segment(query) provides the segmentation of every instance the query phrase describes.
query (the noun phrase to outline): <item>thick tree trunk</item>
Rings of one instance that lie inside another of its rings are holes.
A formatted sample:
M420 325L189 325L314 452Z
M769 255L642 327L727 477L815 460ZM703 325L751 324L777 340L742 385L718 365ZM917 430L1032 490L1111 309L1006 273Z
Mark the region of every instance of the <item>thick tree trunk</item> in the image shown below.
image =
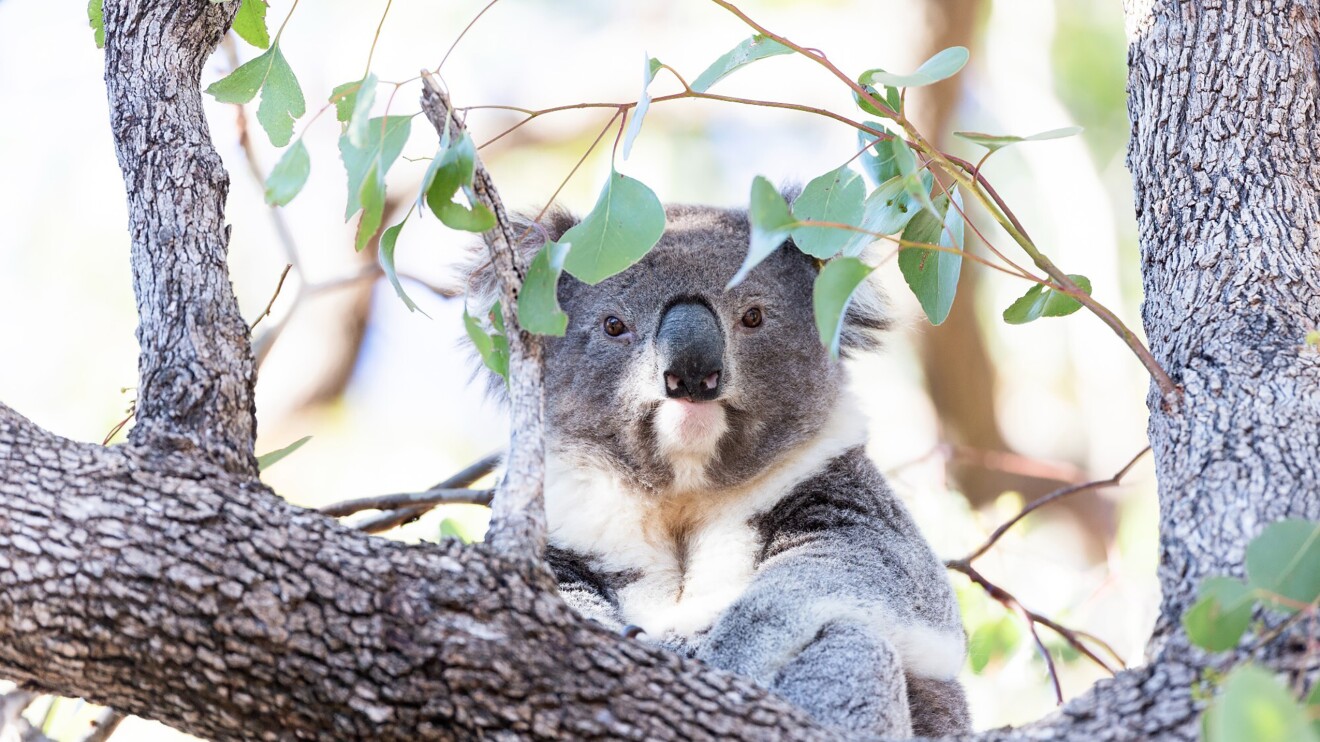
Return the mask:
M128 188L142 323L145 426L129 446L108 449L59 439L0 404L0 674L39 689L80 696L214 738L452 739L485 736L532 738L838 739L753 684L579 621L559 599L552 578L534 557L538 516L516 508L536 505L538 447L521 442L522 496L507 499L503 546L406 546L370 537L284 503L252 476L249 350L224 272L223 185L197 104L197 69L233 10L201 0L107 0L108 77L141 78L143 85L112 82L112 108L137 95L140 107L116 118L116 134ZM1316 190L1317 22L1313 6L1284 2L1275 7L1206 1L1133 6L1131 153L1145 261L1147 331L1156 355L1184 390L1178 399L1152 397L1152 436L1160 479L1163 607L1148 666L1118 675L1039 723L976 735L994 740L1195 738L1198 705L1191 692L1206 659L1188 646L1176 623L1203 575L1240 572L1244 544L1268 522L1287 516L1320 517L1315 451L1320 449L1320 359L1300 341L1320 313L1320 210ZM1257 658L1283 669L1303 654L1286 634L1262 649ZM532 380L514 400L535 423L539 391Z

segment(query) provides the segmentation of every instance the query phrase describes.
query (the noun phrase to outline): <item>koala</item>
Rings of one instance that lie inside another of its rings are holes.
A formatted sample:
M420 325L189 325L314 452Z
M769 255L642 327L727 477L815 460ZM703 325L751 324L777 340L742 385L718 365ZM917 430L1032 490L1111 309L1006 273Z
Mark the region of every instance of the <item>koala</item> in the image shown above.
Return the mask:
M746 255L750 228L745 211L671 205L660 242L639 263L593 287L564 274L557 295L570 320L564 337L544 337L548 558L563 596L580 614L613 629L640 626L642 639L750 678L837 729L891 736L938 736L968 731L970 722L963 690L955 678L965 658L966 637L945 569L865 451L866 423L846 388L846 368L820 342L814 322L811 295L820 264L787 241L731 290L724 288ZM887 322L878 293L864 285L846 313L841 345L845 355L874 347ZM564 212L550 212L529 251L563 235L576 221ZM487 268L471 278L474 295L493 294L494 279Z

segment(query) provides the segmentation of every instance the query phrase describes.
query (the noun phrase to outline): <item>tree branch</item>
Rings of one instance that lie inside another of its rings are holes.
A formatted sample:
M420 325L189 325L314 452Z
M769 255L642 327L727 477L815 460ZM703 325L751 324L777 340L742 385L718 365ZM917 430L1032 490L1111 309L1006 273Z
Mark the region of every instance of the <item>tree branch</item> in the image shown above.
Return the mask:
M484 205L496 216L497 226L483 234L499 284L504 324L508 330L509 360L510 440L505 476L497 488L492 504L492 519L487 541L502 552L539 556L545 548L546 520L543 497L544 459L542 380L542 351L539 339L522 330L517 320L517 299L526 269L523 258L515 248L519 242L488 172L478 159L469 198ZM422 110L439 134L447 129L455 140L465 132L463 125L453 114L450 101L434 76L423 70Z
M127 193L134 285L139 316L140 374L133 442L167 451L197 452L229 471L256 477L257 467L253 451L256 429L253 391L255 376L247 326L240 315L226 266L229 232L223 220L229 178L211 141L202 108L200 77L204 62L219 42L236 12L237 4L146 0L105 0L105 74L114 142Z

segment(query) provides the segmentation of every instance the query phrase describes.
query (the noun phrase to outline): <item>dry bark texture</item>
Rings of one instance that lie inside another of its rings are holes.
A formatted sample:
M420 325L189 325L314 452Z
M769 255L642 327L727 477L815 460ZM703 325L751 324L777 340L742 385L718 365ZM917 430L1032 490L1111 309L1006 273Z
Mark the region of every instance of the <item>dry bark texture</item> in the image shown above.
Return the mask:
M121 162L126 174L142 321L145 418L130 445L108 448L60 439L0 405L0 675L37 689L83 697L214 739L458 739L462 738L839 739L753 684L582 622L559 600L553 578L535 557L540 440L515 439L520 495L507 501L503 544L411 546L376 539L285 503L256 479L251 462L251 353L224 271L223 182L198 105L197 70L233 11L201 0L107 0L108 71ZM1132 156L1147 283L1146 325L1155 354L1186 391L1166 410L1153 391L1151 432L1160 482L1164 611L1147 666L1118 675L1036 724L975 735L990 740L1195 738L1198 707L1190 691L1207 659L1188 647L1176 624L1202 575L1240 572L1244 544L1268 522L1287 516L1320 517L1320 488L1312 459L1320 444L1320 360L1300 342L1320 312L1316 145L1318 26L1312 5L1205 2L1132 7ZM1297 636L1285 635L1262 649L1257 658L1281 670L1301 656ZM513 397L520 419L539 420L539 375ZM516 237L504 231L492 247L498 256ZM494 199L494 189L483 175L476 193ZM520 276L516 262L496 262L500 272Z

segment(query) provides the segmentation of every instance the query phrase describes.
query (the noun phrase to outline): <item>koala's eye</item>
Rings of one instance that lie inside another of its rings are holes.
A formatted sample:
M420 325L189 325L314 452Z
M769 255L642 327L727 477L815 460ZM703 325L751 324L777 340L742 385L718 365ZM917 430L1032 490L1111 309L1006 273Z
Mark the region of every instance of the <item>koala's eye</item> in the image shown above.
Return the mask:
M747 310L742 317L741 321L744 327L753 328L759 327L762 324L763 318L762 312L760 308L754 307Z
M627 328L624 322L615 316L609 316L604 320L603 327L606 334L611 337L618 337L626 332Z

